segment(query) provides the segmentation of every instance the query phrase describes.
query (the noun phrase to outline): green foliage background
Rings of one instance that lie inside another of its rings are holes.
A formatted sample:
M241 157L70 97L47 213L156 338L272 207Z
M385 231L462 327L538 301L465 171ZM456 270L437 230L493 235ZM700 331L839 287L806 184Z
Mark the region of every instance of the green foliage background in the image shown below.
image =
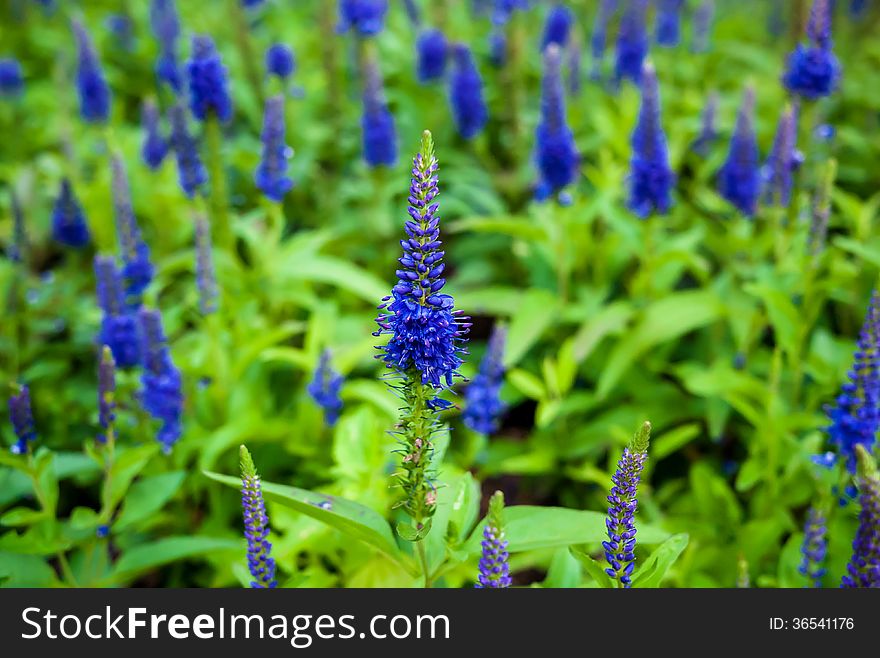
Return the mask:
M359 86L352 35L336 35L334 2L277 0L253 15L249 37L263 95L275 84L262 79L262 52L273 40L289 43L297 52L299 97L287 100L287 123L295 187L280 208L261 198L251 179L259 158L262 109L242 56L238 2L178 2L185 33L210 33L228 65L236 117L224 130L223 156L237 248L214 251L221 294L219 313L204 319L197 310L192 205L179 189L173 160L151 173L140 160L140 101L158 93L152 67L158 48L149 31L148 2L62 2L48 15L32 2L6 2L0 10L0 56L15 54L25 70L26 94L0 103L0 241L11 241L11 190L24 208L29 244L26 273L27 302L17 319L3 312L0 381L30 384L39 437L33 466L0 453L0 582L7 586L234 586L248 584L238 494L215 480L236 486L238 446L247 444L264 479L281 583L294 586L405 587L421 583L408 547L394 537L392 428L399 411L374 358L374 307L391 287L405 209L410 157L424 128L432 130L440 162L441 212L451 274L447 289L475 321L465 376L473 375L493 322L510 326L503 397L511 405L501 432L487 440L464 429L456 409L443 414L452 431L435 441L442 490L427 553L442 586L468 586L475 580L481 518L490 492L504 490L515 583L563 587L603 585L599 560L610 475L635 426L649 418L655 429L640 497L638 558L644 586L732 587L742 561L757 586L800 587L799 553L805 509L832 485L809 461L824 448L822 405L832 400L845 375L880 262L877 161L880 156L880 46L876 13L854 23L839 6L834 47L844 66L843 87L826 102L802 107L800 146L807 156L791 211L762 210L753 222L736 214L713 190L745 81L757 88L757 136L765 155L787 96L778 81L806 3L785 3L790 28L778 39L765 30L767 2L718 2L710 53L693 55L685 44L669 50L652 46L677 189L671 215L642 222L624 208L625 181L639 94L627 84L617 93L585 79L580 96L568 98L568 116L583 158L570 207L533 203L532 139L539 109L541 5L510 26L521 52L515 69L495 70L488 64L488 19L473 20L465 2L433 3L426 16L475 49L492 118L485 134L470 144L455 136L443 85L419 86L414 79L414 34L399 3L392 1L386 31L366 46L378 51L402 152L397 168L370 171L361 160ZM185 434L170 456L160 454L151 427L133 404L137 375L121 375L118 454L109 491L95 450L98 311L89 254L63 250L49 240L51 206L63 175L72 177L99 252L116 251L107 153L120 148L129 169L134 207L159 272L147 300L162 310L175 362L185 374ZM108 130L81 123L76 112L71 15L81 15L96 41L115 98ZM330 431L304 388L325 346L346 378L341 421ZM811 200L823 163L832 155L840 162L827 247L817 259L806 249ZM831 519L827 586L837 586L855 533L853 506ZM718 90L720 137L705 161L690 151L707 95ZM134 50L124 52L104 25L109 13L124 10L135 19ZM587 43L597 2L574 2L578 39ZM9 310L17 268L0 258L0 294ZM831 143L814 139L811 128L826 121L837 129ZM114 515L110 537L99 540L94 531L104 515ZM7 446L14 440L3 404L0 430Z

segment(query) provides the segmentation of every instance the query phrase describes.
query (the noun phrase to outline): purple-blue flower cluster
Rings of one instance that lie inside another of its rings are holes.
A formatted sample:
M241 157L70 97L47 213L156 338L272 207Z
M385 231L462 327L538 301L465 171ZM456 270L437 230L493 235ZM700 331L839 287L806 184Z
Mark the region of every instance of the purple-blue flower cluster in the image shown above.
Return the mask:
M105 122L109 118L111 94L103 73L100 62L91 39L84 26L79 21L73 20L72 26L77 43L78 51L78 59L76 80L80 104L80 114L85 121L98 123Z
M94 267L97 283L97 293L98 303L103 313L98 343L110 347L115 363L121 368L130 368L140 363L140 335L137 317L125 304L122 279L114 258L109 256L95 256Z
M144 135L141 150L142 159L150 169L155 170L161 165L169 150L169 146L161 131L159 111L155 102L151 100L145 100L142 107L142 124Z
M848 472L855 475L857 464L857 446L862 445L868 451L873 451L880 422L880 348L880 295L875 291L872 295L865 320L861 329L853 359L853 365L834 404L825 408L831 424L826 430L837 457L843 459Z
M853 552L847 567L847 572L842 579L841 588L880 588L880 480L868 448L859 448L859 497L860 509L857 532L852 545Z
M510 588L511 582L509 560L508 542L505 538L501 516L503 508L503 494L499 491L494 494L490 500L486 523L483 532L483 539L481 543L482 553L479 565L479 574L478 581L475 585L476 588Z
M266 50L265 59L266 70L269 75L273 75L285 80L293 74L296 68L296 63L293 51L290 47L282 43L274 43Z
M693 52L700 53L708 51L711 31L714 14L714 0L700 0L693 13L693 25L692 44L691 48Z
M357 32L360 36L367 37L374 36L382 31L388 7L388 0L339 0L339 16L338 31L343 33L351 29Z
M456 44L453 48L453 64L449 82L449 94L453 118L459 134L465 139L471 139L479 134L485 126L488 119L488 112L483 94L483 83L471 53L467 46L463 44Z
M747 216L752 217L756 212L761 182L758 147L754 129L754 90L747 86L737 118L734 133L731 139L727 158L718 174L718 187L720 195Z
M606 46L608 25L617 8L617 0L601 0L591 33L590 44L592 59L591 77L595 80L601 79L602 65Z
M384 96L381 73L376 62L371 60L365 64L364 78L362 129L363 151L365 161L370 167L385 166L393 166L397 160L397 138L394 118L387 106Z
M287 175L288 161L291 156L291 148L285 144L285 127L284 96L279 94L267 99L265 105L264 122L261 137L263 147L261 160L256 170L254 177L256 187L261 190L266 197L272 201L281 202L287 192L293 188L293 180Z
M160 53L156 63L156 74L158 79L167 83L176 93L182 89L182 79L177 54L177 43L180 33L180 24L174 0L152 0L150 8L150 19L152 30L159 44Z
M112 355L112 349L104 344L101 349L98 371L98 416L99 426L101 430L95 439L102 444L112 440L116 409L115 392L116 388L115 369L116 365Z
M465 391L465 407L462 417L464 424L474 431L488 435L498 430L500 418L507 407L499 397L505 370L503 362L504 346L507 332L501 327L496 327L491 335L486 353L480 364L478 373L473 379Z
M244 534L247 541L247 554L249 570L253 578L251 588L274 588L278 585L275 576L276 568L275 561L271 556L272 545L267 539L269 530L260 478L256 471L252 458L245 446L241 446L240 453L242 486L241 490L244 525Z
M675 178L669 164L667 144L660 117L660 104L658 83L654 67L649 63L645 63L641 84L642 100L637 124L632 136L632 148L631 167L629 177L629 195L627 207L642 219L654 212L664 214L668 212L672 204L671 191Z
M538 183L535 194L536 199L543 200L554 196L564 203L568 203L568 196L563 190L577 178L579 157L572 132L567 123L563 82L561 75L561 52L557 46L551 44L544 53L544 67L542 83L541 118L536 130L535 160L539 175Z
M683 0L659 0L657 8L655 38L657 43L660 45L669 47L678 45L680 38L680 31L681 11L684 3Z
M572 27L574 20L574 16L571 10L563 4L555 4L550 10L547 16L544 27L541 43L542 52L549 44L556 44L560 49L564 49L567 45L570 37Z
M27 385L20 385L18 389L18 393L11 396L8 403L10 418L16 438L16 443L10 448L14 454L25 454L28 450L29 446L37 437L31 406L30 392Z
M417 57L417 78L421 83L425 83L440 79L444 76L447 62L449 47L444 33L438 29L425 29L419 35L416 43Z
M169 119L171 126L171 133L170 142L176 158L180 185L186 196L193 198L200 187L206 183L208 178L207 171L201 159L195 138L190 134L186 106L181 102L176 102L169 110Z
M824 565L827 552L827 521L825 513L817 507L810 507L804 527L804 539L801 547L802 561L799 567L799 572L807 578L810 587L819 588L823 577L826 572Z
M330 361L330 350L325 350L322 354L312 380L307 387L307 391L312 398L324 411L324 422L330 428L336 423L343 406L340 396L340 391L344 380L342 376L333 370Z
M212 114L224 123L232 118L232 104L228 88L227 71L211 37L204 35L195 35L192 41L192 54L187 63L190 97L190 108L195 118L204 121Z
M797 106L788 106L781 115L771 152L763 168L764 199L765 203L788 207L791 200L794 173L800 165L800 155L797 149Z
M713 91L709 96L704 107L701 117L701 129L699 134L692 144L690 149L701 157L706 157L712 145L717 138L718 134L716 126L716 119L719 97L718 93Z
M635 564L634 552L637 532L634 521L634 515L637 509L637 489L646 460L651 426L646 422L638 431L629 446L625 448L612 478L613 486L607 499L610 504L606 521L608 540L602 543L609 566L605 571L612 579L618 579L624 588L630 588L632 583L631 579Z
M122 276L124 284L124 296L126 306L135 310L141 306L143 294L153 279L154 268L150 259L150 251L142 236L133 211L128 182L123 162L120 156L114 155L111 160L112 174L112 188L114 213L122 260Z
M615 75L615 80L618 84L624 79L629 79L636 84L640 84L644 61L648 53L649 43L646 24L647 0L627 0L627 4L621 17L616 44Z
M52 216L52 233L53 239L63 245L74 248L81 248L88 244L91 236L82 207L76 198L70 180L66 178L61 181L61 189L53 207Z
M786 70L782 79L784 85L789 91L806 99L813 100L830 95L838 85L842 69L832 50L831 29L832 0L814 0L807 28L807 35L810 42L809 47L799 43L787 59Z
M142 338L142 359L143 371L141 375L141 398L144 409L154 418L162 422L156 437L165 453L169 453L182 434L183 399L181 374L172 361L159 310L141 309L138 316Z
M422 384L441 389L451 386L461 364L468 324L460 311L455 311L453 297L441 292L446 282L442 275L445 268L441 247L437 198L438 194L437 161L433 154L433 145L428 134L423 139L429 143L422 149L432 154L426 158L420 153L414 157L408 209L410 220L405 223L406 239L400 241L404 254L398 259L401 267L396 272L398 280L390 296L384 298L377 321L379 329L374 336L389 335L389 340L378 356L389 369L402 376L420 380Z
M0 97L10 97L19 95L22 91L24 87L24 79L20 63L15 58L0 58Z

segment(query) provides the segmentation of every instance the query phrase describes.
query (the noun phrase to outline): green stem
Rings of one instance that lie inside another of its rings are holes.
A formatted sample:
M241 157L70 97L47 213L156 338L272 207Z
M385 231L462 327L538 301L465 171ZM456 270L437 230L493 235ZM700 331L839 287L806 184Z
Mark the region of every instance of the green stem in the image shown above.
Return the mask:
M429 571L429 569L426 552L424 545L424 540L420 540L416 542L417 553L418 554L422 572L424 576L424 588L431 588L432 577Z
M258 102L258 107L262 107L265 101L261 77L256 62L260 61L255 54L245 10L240 0L230 0L231 2L236 35L236 43L247 80L252 92L252 97Z
M213 237L218 246L228 250L231 248L232 236L228 213L226 182L222 154L222 131L219 118L212 111L207 118L205 125L205 141L210 181L210 192L209 203Z

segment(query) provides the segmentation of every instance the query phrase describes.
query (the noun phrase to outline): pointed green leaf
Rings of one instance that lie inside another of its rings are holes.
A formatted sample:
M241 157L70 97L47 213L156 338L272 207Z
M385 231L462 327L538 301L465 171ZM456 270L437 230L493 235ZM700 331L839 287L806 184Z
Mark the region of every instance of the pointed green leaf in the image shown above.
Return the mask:
M262 486L265 498L286 506L339 530L374 547L415 574L415 566L405 559L397 546L388 522L377 512L359 503L336 496L318 493L294 487L263 481ZM236 489L241 487L240 478L204 471L206 476L216 481Z
M633 587L646 588L655 588L659 587L663 579L671 567L687 546L689 539L687 534L675 534L658 547L657 547L641 567L637 569L633 576Z
M568 549L574 557L579 561L600 588L614 588L615 584L605 571L605 567L591 557L586 546L572 546Z

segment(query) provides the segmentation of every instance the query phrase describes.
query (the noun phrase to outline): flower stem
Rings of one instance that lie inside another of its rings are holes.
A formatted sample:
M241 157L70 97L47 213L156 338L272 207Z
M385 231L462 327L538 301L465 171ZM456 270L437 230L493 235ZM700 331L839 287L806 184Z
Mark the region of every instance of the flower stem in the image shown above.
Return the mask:
M222 132L219 118L212 111L207 118L205 125L205 144L207 152L207 164L209 169L210 187L209 205L214 238L218 245L226 249L230 249L232 237L227 206L227 193L222 154Z
M431 588L432 577L429 571L429 567L426 552L424 545L424 540L420 540L416 542L415 541L422 572L424 576L424 588Z

